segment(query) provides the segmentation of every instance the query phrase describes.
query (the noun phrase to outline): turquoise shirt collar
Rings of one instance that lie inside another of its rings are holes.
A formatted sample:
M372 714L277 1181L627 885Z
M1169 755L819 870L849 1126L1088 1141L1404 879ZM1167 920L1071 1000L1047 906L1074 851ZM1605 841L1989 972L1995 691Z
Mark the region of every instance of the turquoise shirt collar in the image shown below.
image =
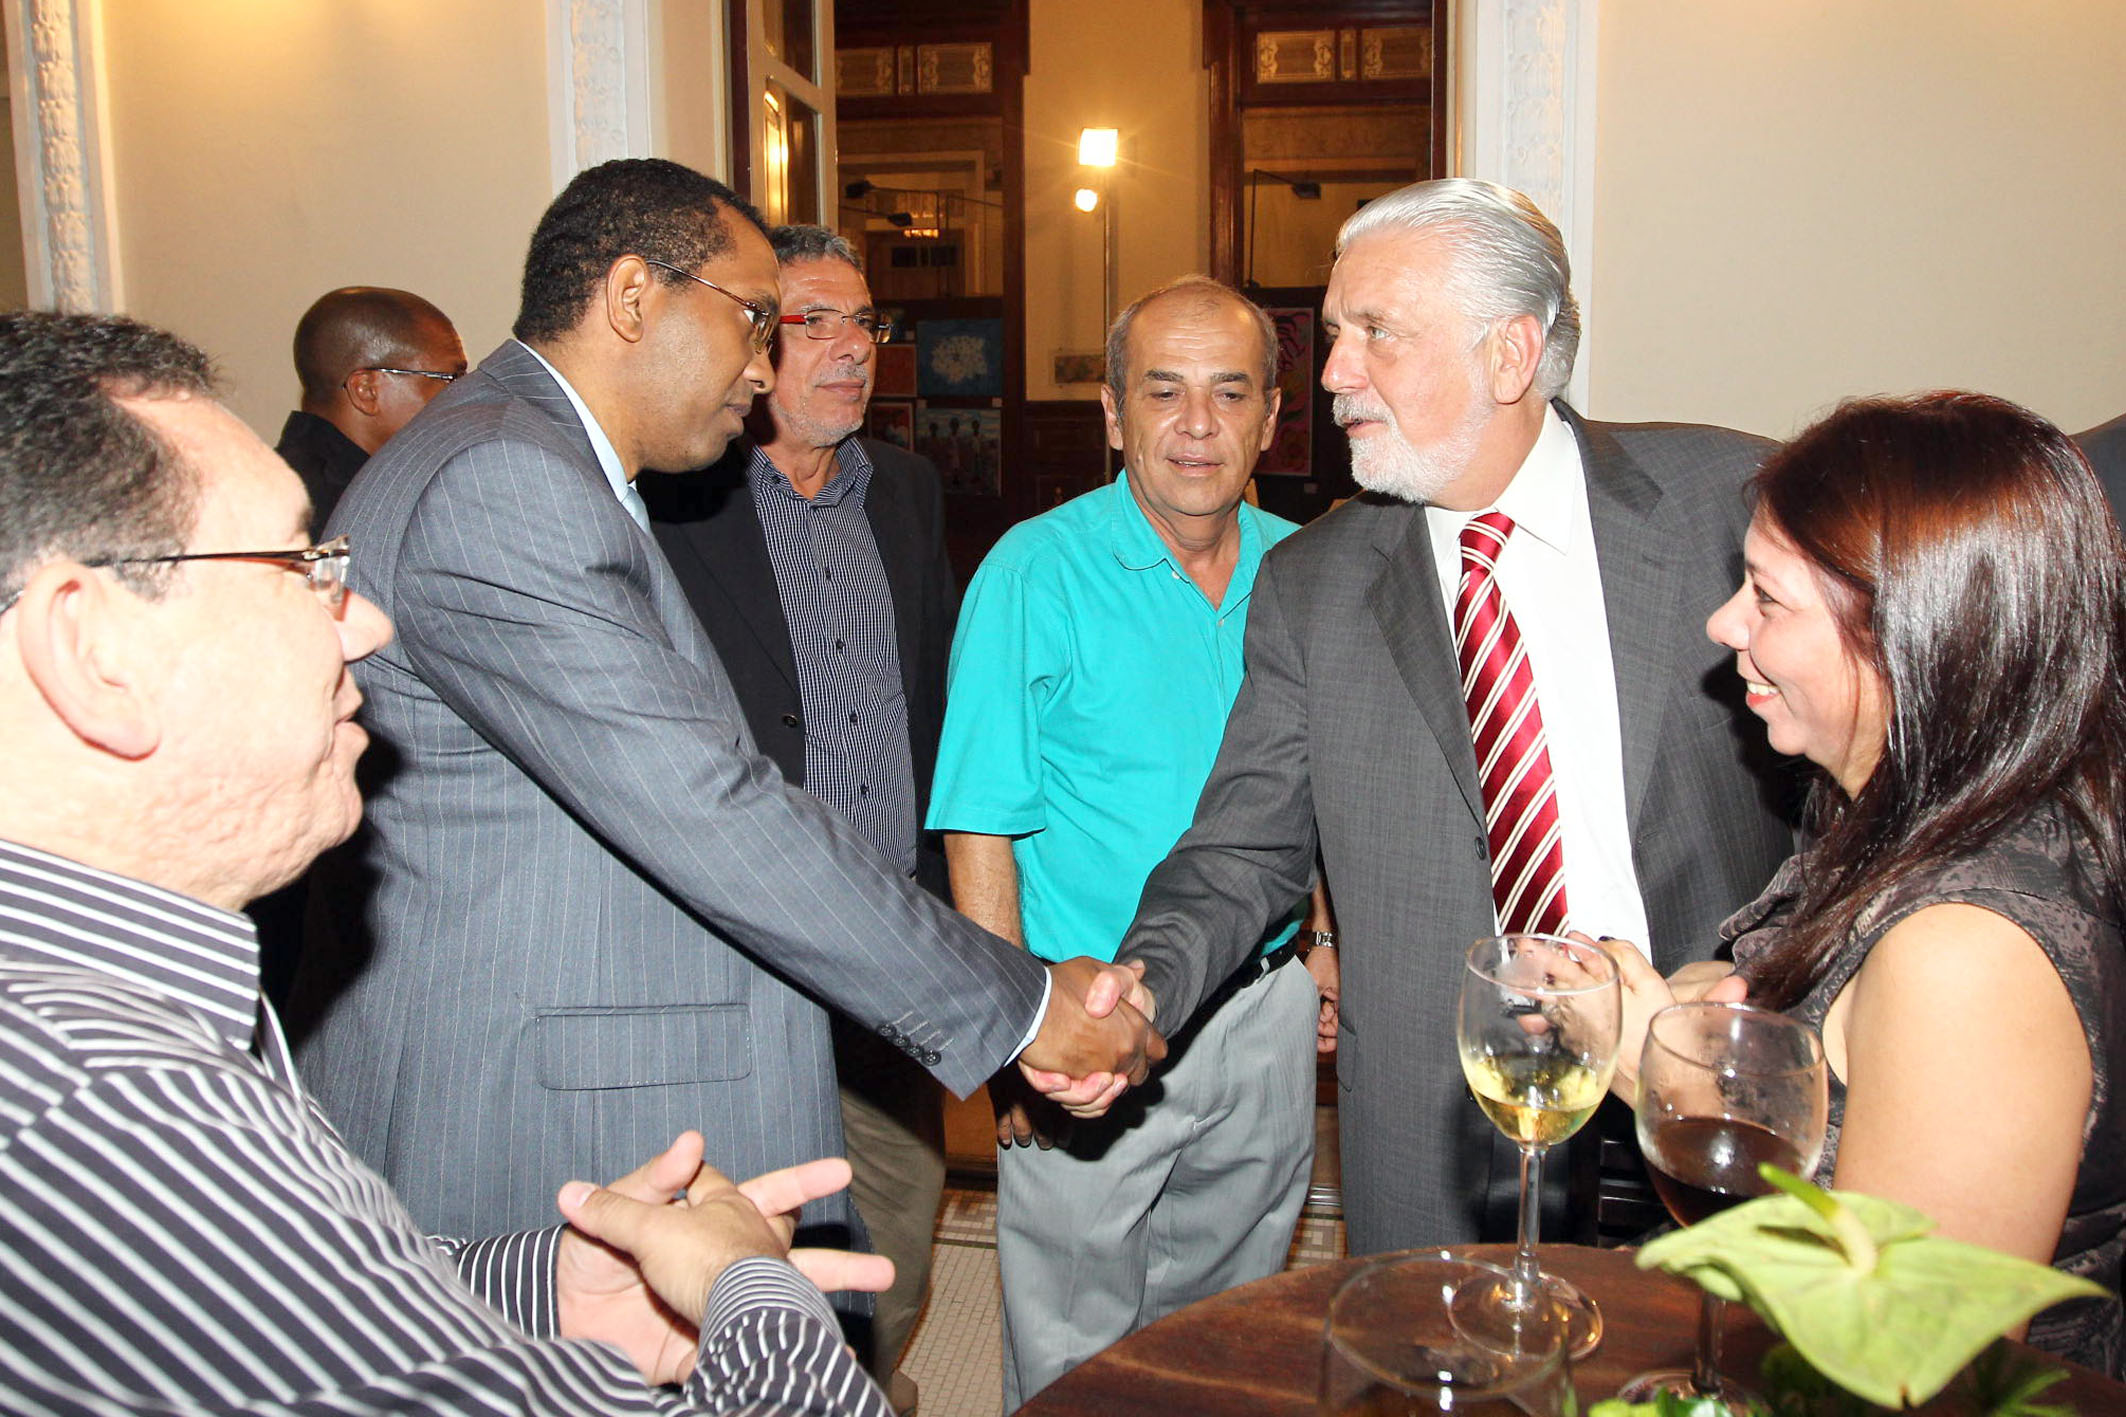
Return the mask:
M1133 572L1173 565L1171 552L1130 490L1127 469L1122 469L1111 489L1109 524L1111 550L1119 564ZM1264 550L1257 509L1244 501L1235 510L1241 540L1234 571L1219 609L1227 609L1245 600L1251 593L1255 573Z

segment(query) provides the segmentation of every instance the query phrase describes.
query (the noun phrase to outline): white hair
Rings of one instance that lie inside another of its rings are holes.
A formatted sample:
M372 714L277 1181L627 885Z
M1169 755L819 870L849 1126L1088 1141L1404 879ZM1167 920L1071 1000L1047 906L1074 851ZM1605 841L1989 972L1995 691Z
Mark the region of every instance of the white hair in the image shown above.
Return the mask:
M1339 256L1357 239L1372 234L1401 231L1437 232L1449 240L1462 313L1482 324L1527 315L1536 318L1544 330L1544 350L1533 380L1535 391L1546 399L1559 395L1570 379L1580 335L1579 309L1570 289L1570 265L1560 232L1526 195L1498 184L1467 178L1448 178L1412 184L1367 203L1343 224L1334 249Z

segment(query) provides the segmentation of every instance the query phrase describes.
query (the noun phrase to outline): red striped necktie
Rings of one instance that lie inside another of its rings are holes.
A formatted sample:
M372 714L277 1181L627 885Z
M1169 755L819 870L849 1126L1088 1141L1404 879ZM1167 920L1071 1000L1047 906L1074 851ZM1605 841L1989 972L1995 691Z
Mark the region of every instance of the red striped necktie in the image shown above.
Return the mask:
M1495 564L1515 526L1509 516L1494 511L1472 519L1460 535L1461 576L1455 611L1455 641L1486 810L1493 892L1499 930L1504 933L1560 931L1567 920L1562 840L1554 777L1533 676L1520 632L1495 579Z

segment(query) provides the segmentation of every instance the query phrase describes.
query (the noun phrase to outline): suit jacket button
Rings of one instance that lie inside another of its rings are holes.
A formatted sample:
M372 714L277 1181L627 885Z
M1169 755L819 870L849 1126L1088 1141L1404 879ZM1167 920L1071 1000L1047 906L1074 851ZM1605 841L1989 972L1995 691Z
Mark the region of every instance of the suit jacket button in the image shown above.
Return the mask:
M784 726L794 729L802 728L801 720L796 714L786 713L781 717L781 721Z
M1475 857L1479 862L1487 859L1488 851L1487 839L1482 835L1478 835L1473 838Z
M924 1052L920 1060L925 1066L934 1066L939 1063L941 1055L937 1050L929 1050Z

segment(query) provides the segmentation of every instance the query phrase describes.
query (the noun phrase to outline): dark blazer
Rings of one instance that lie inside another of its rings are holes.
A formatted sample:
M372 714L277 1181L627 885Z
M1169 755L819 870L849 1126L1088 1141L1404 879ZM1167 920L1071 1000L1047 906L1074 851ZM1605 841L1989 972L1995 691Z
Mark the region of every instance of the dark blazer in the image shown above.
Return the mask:
M756 743L794 786L804 786L805 746L800 689L774 571L746 477L754 446L742 440L717 464L698 473L645 477L640 481L657 539L727 671ZM891 592L906 703L918 822L926 814L943 714L946 667L957 610L957 589L945 548L941 478L929 460L877 440L858 440L874 468L864 506ZM919 842L917 876L926 889L943 898L948 886L940 837L926 831Z
M1492 1196L1512 1193L1505 1149L1468 1095L1456 1057L1456 1005L1467 945L1495 931L1482 796L1452 638L1421 507L1370 495L1351 501L1273 548L1258 575L1246 638L1247 673L1191 829L1150 877L1118 958L1145 960L1162 1021L1175 1026L1237 965L1272 913L1308 887L1318 845L1338 918L1342 983L1337 1063L1344 1202L1352 1253L1476 1239ZM1694 426L1587 424L1559 404L1580 442L1615 668L1631 851L1650 922L1653 961L1664 970L1713 954L1718 923L1756 895L1791 849L1780 776L1759 725L1742 713L1732 654L1707 641L1703 621L1739 584L1744 480L1771 445L1738 433Z
M2099 479L2116 517L2126 523L2126 415L2075 435L2076 439Z
M300 1051L306 1079L351 1146L387 1176L415 1219L432 1232L473 1236L548 1225L560 1181L624 1175L689 1126L703 1130L716 1165L743 1176L841 1150L826 1004L902 1050L956 1091L968 1093L1012 1057L1036 1017L1044 983L1039 962L951 911L889 869L837 813L787 783L755 749L730 681L658 545L621 507L565 394L528 349L510 341L441 395L357 476L328 529L353 536L352 584L395 620L398 638L356 667L371 748L367 823L317 893L296 1005L321 1014ZM807 1207L808 1220L846 1216L845 1199Z

